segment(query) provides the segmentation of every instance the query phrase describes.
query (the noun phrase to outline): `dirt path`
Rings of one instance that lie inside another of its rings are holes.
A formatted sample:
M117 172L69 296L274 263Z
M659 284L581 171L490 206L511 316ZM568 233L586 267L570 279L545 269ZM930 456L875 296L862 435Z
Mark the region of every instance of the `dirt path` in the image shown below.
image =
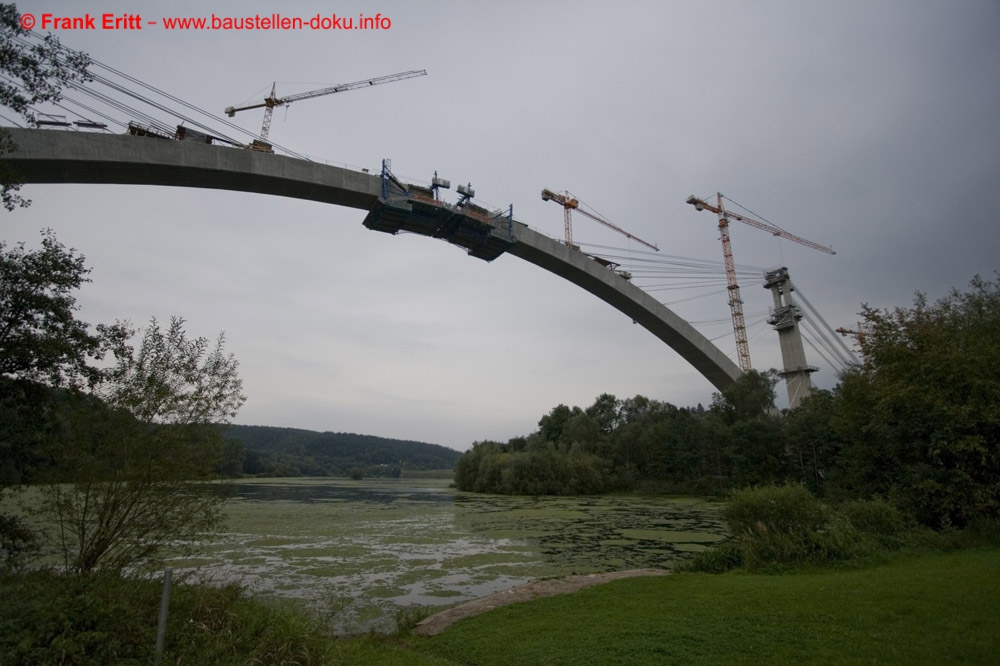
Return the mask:
M639 569L596 574L570 576L565 578L539 580L485 597L467 602L427 617L415 626L412 633L427 636L439 634L458 620L491 610L502 606L543 597L573 592L589 587L620 579L641 576L658 576L667 575L669 571L657 569Z

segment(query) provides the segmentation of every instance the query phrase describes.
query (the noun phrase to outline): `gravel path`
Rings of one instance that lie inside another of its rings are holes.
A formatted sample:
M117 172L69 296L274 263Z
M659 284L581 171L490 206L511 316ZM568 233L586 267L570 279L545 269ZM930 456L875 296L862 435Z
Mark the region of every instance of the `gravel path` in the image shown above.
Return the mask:
M669 571L657 569L639 569L596 574L570 576L565 578L539 580L478 599L467 602L430 616L418 623L412 631L413 634L429 636L439 634L458 620L507 605L553 595L570 593L589 587L620 579L641 576L658 576L667 575Z

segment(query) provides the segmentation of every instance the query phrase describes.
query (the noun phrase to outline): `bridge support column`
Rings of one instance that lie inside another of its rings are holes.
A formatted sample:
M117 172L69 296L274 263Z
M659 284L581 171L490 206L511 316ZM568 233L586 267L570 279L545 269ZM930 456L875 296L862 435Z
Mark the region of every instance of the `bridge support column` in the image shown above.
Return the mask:
M787 268L782 268L765 273L765 282L763 286L771 290L774 300L774 309L767 320L778 332L783 364L781 376L785 379L790 408L794 409L812 392L810 374L819 369L807 364L800 330L798 324L803 315L793 301L791 293L794 289L791 282Z

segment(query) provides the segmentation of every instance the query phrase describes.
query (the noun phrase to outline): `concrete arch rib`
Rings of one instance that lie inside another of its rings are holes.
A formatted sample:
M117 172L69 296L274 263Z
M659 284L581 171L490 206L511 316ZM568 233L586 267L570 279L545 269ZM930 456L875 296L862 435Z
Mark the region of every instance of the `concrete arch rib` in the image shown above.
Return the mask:
M673 349L721 391L740 377L740 368L684 319L631 283L594 261L586 255L518 223L515 227L515 242L507 252L560 276L596 296L631 318Z
M15 170L15 177L26 183L137 184L205 188L249 192L309 200L370 211L380 199L381 177L349 169L253 151L159 138L61 131L7 128L18 150L0 159ZM730 385L741 373L730 359L681 317L623 278L579 252L514 221L512 227L513 241L505 251L574 283L624 313L666 343L720 390Z

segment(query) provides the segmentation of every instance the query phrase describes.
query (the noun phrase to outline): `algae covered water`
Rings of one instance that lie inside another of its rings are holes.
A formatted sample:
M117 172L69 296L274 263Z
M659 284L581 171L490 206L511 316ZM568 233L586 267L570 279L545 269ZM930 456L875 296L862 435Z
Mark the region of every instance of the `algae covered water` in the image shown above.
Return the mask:
M227 530L206 537L204 558L173 561L171 565L200 579L220 582L239 581L255 594L299 600L327 616L340 634L393 629L396 615L411 606L441 607L487 595L538 578L641 568L666 568L725 537L717 503L698 499L635 496L517 497L461 493L449 488L447 480L404 479L356 481L321 479L261 479L234 483L235 496L226 503Z

